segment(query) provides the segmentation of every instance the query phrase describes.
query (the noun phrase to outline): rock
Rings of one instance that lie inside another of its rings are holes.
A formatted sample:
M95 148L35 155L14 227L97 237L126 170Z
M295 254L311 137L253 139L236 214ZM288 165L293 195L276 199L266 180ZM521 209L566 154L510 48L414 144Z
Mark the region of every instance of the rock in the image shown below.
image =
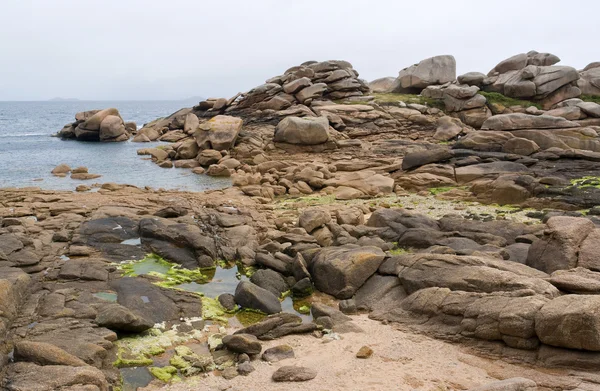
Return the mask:
M468 72L468 73L461 75L460 74L457 78L458 83L473 86L481 86L486 76L485 74L478 72Z
M238 364L237 368L237 372L241 375L243 376L247 376L254 371L255 371L255 368L249 363L251 362L246 362Z
M504 114L496 115L487 119L482 126L482 130L494 130L498 131L528 129L555 129L579 127L578 123L570 121L560 117L554 117L546 115L541 115L537 116L520 113L512 113L510 114Z
M350 225L360 225L364 224L364 216L362 210L356 207L348 207L341 209L336 209L335 213L336 215L336 220L339 225L349 224Z
M265 350L262 356L262 360L269 362L269 363L278 362L285 359L292 358L296 358L292 347L288 345L278 345L271 348Z
M543 115L545 115L557 117L561 117L571 121L579 120L582 114L582 110L576 106L567 106L553 109L545 112Z
M577 266L580 267L595 271L600 271L600 258L597 252L600 247L600 229L596 228L589 233L583 241L579 249Z
M183 130L186 134L192 135L197 129L199 124L199 120L197 116L196 115L192 113L188 113L185 117L184 123Z
M580 90L582 94L596 96L600 96L600 67L593 67L585 70L579 74L580 78L577 80L577 86Z
M316 288L321 291L332 295L340 299L345 299L350 298L377 269L385 257L385 253L380 249L376 247L356 247L349 245L326 248L319 250L308 265L308 268L312 277Z
M23 340L15 343L14 350L14 357L16 361L20 361L31 362L40 365L63 365L77 367L87 366L87 364L79 358L68 353L62 349L52 344L41 342L36 342Z
M219 303L228 311L231 311L236 309L236 305L234 296L228 293L224 293L220 295L219 294L218 299Z
M356 358L365 359L370 358L372 355L373 354L373 350L368 346L362 346L356 354Z
M101 370L90 366L78 367L59 365L51 365L41 366L31 363L20 362L8 366L5 378L10 390L22 390L53 391L57 390L72 391L78 390L85 391L108 391L108 383L104 375Z
M219 151L211 149L206 149L202 151L201 151L197 158L198 162L203 166L209 166L216 163L222 159L222 155Z
M330 214L326 210L319 208L310 208L303 210L299 217L298 225L303 228L309 233L313 232L315 229L320 227L331 222L331 218Z
M66 164L60 164L54 168L51 172L53 175L58 176L64 176L71 171L71 168Z
M368 83L369 86L373 92L378 93L382 93L390 91L392 87L394 84L396 78L392 77L383 77L385 78L380 78L372 81Z
M417 64L411 66L400 71L399 75L391 89L391 92L419 92L428 86L433 85L439 85L456 80L456 62L453 56L447 55L437 56L423 60Z
M500 62L488 73L488 77L494 74L494 73L498 73L503 74L509 72L509 71L520 70L526 67L528 62L528 57L526 53L522 53L513 56Z
M599 104L592 102L582 102L578 104L577 103L577 107L581 109L583 112L591 117L600 118L600 104Z
M402 169L406 171L428 164L433 163L437 163L445 161L450 159L454 156L452 152L445 148L438 148L436 149L428 150L424 150L413 152L407 153L404 157L402 163Z
M282 366L274 372L272 376L272 380L276 382L299 382L308 381L314 379L317 375L317 371L313 369L305 367L295 366Z
M540 150L540 147L533 141L522 138L516 137L508 140L502 147L502 151L506 153L515 154L526 156L532 155L534 153Z
M444 116L438 119L436 131L432 138L441 141L448 141L453 139L463 132L463 127L461 121L458 119L447 116Z
M250 282L243 281L238 284L235 293L235 300L241 307L255 309L268 314L274 314L282 311L281 304L275 295L267 290L260 287Z
M496 177L500 174L507 173L527 173L528 171L527 167L522 164L513 162L503 161L497 161L490 163L485 163L456 168L455 173L456 177L456 181L460 184L468 183L477 179L484 177Z
M116 115L107 115L102 121L100 126L99 135L100 141L125 141L122 139L128 139L129 137L125 128L125 125L121 117Z
M220 177L230 177L231 175L230 169L225 165L223 164L213 164L208 167L208 168L205 173L205 174L209 176Z
M139 155L148 155L152 156L153 159L157 161L163 161L168 158L168 154L165 150L157 148L145 148L137 151L138 156Z
M326 117L311 118L309 117L304 118L296 117L287 117L280 121L275 129L274 141L292 144L307 145L312 145L321 144L327 142L329 138L328 132L329 122Z
M260 287L267 290L272 293L277 297L279 297L285 292L289 290L289 287L282 275L277 272L273 270L267 269L260 269L255 272L250 279L251 282Z
M535 320L535 328L538 338L544 343L553 346L594 351L600 351L600 296L592 295L566 295L556 298L544 305L537 314Z
M363 170L354 172L342 173L331 179L325 181L325 186L334 186L339 188L335 191L336 199L350 199L364 197L365 195L374 196L392 193L394 185L394 181L391 177L382 175L370 170ZM356 189L354 191L348 188Z
M200 124L194 134L194 137L200 149L227 150L231 149L234 145L243 124L243 120L235 117L222 115L218 115L205 122Z
M481 386L469 389L469 391L537 391L538 389L536 382L532 380L524 378L518 377L497 381L492 382Z
M96 317L96 323L100 326L115 330L134 332L141 332L151 328L155 325L153 322L135 314L128 309L118 304L110 304L112 305L105 306L100 309Z
M308 100L309 100L321 97L328 87L326 83L316 83L301 90L295 95L296 99L301 103L306 104Z
M262 350L262 345L254 335L246 334L236 334L225 336L222 340L223 343L228 350L238 353L245 353L251 355L259 354Z
M303 77L298 79L297 79L287 83L283 85L283 91L287 94L295 94L301 90L312 85L311 79L307 77Z
M534 242L530 248L527 260L527 265L547 273L552 273L558 270L571 269L577 267L579 247L590 233L594 230L595 226L591 221L585 218L570 217L564 216L556 216L550 218L547 222L549 233L542 239Z
M224 379L229 380L231 380L239 375L235 367L227 367L222 371L221 375Z
M562 291L571 293L582 294L600 294L600 273L588 270L582 267L577 267L577 268L566 270L559 270L553 273L548 281Z
M197 143L194 139L189 139L182 142L181 141L181 145L177 149L177 159L193 159L197 157L199 150Z

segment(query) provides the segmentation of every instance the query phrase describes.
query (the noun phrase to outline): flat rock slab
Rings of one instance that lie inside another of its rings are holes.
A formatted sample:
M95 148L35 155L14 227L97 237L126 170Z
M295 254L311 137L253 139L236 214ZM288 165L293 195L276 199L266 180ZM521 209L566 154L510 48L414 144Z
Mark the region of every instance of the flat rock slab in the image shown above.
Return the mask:
M314 379L317 375L317 371L313 369L305 367L293 366L284 366L275 371L271 379L276 382L301 382L310 380Z

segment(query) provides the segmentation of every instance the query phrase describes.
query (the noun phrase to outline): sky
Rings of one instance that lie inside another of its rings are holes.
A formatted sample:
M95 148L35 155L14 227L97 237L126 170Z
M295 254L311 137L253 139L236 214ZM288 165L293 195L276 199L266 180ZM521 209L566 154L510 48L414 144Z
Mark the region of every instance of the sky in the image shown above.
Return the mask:
M581 69L590 62L600 61L597 16L600 10L600 2L593 0L578 1L576 8L571 2L546 0L542 2L505 0L501 2L445 0L416 1L378 0L220 0L2 0L0 11L0 100L43 100L56 97L92 100L171 100L192 97L228 97L261 84L267 79L307 60L321 61L335 59L350 61L363 78L369 81L383 76L396 76L399 70L432 56L451 53L457 60L457 74L473 71L487 72L502 60L512 55L532 50L554 53L562 59L561 64Z

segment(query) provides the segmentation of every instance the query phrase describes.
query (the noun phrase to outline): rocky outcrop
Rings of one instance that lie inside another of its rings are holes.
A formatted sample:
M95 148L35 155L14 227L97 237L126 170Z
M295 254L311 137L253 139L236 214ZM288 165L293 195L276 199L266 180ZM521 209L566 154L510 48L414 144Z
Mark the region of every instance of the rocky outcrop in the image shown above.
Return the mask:
M75 139L83 141L101 141L106 142L117 141L126 141L130 138L131 134L137 131L136 123L130 122L124 122L124 121L116 108L109 108L102 110L94 110L77 113L75 117L76 121L72 123L65 125L62 130L57 133L57 136L66 139Z
M430 85L441 85L456 80L456 62L453 56L449 55L442 55L433 57L423 60L417 64L411 66L400 71L398 76L390 89L390 92L407 93L418 93Z
M546 110L560 102L580 95L581 91L576 85L580 76L574 68L566 66L555 66L560 58L548 53L538 53L534 51L525 54L516 55L501 62L488 73L488 78L483 82L485 91L498 92L508 97L540 101Z
M580 78L577 81L577 86L581 91L582 94L596 96L600 96L600 66L598 62L587 65L584 70L579 73Z
M376 93L384 93L390 91L396 79L395 77L384 77L372 81L368 84L371 90L372 91Z
M541 115L537 116L519 113L515 113L511 114L507 114L495 115L484 122L481 128L485 130L503 131L510 130L535 129L562 129L578 127L581 126L578 123L567 120L561 117L557 117L548 115Z

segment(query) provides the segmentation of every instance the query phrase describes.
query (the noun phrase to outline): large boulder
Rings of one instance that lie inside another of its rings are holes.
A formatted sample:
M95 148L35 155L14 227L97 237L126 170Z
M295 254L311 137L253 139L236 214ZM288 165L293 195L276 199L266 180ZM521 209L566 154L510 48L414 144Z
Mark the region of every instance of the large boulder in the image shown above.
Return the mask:
M580 73L580 78L577 82L577 85L581 91L582 94L596 96L600 96L600 66L589 68L589 64L584 71Z
M433 85L439 85L454 81L456 78L456 62L454 57L450 55L442 55L433 57L423 60L417 64L411 66L400 71L399 75L391 89L392 92L419 92L428 86Z
M347 299L353 296L356 291L360 288L369 277L375 273L385 258L385 254L380 248L371 246L363 247L351 245L346 245L338 247L330 247L321 249L308 263L308 268L313 278L316 288L321 291L334 296L340 299Z
M319 117L315 118L309 117L304 118L291 116L285 118L279 122L275 129L274 138L275 142L303 145L311 145L322 144L328 141L329 137L328 133L329 123L327 117Z
M108 115L101 123L99 133L99 137L100 141L124 141L129 138L123 120L120 116L112 115Z
M331 222L331 217L329 212L324 209L320 208L309 208L300 213L298 225L303 228L309 233L313 232L315 229L320 227Z
M100 326L115 330L130 332L141 332L153 327L154 323L153 322L135 314L125 307L118 304L111 304L100 309L96 317L96 323Z
M550 218L547 222L548 229L546 235L542 239L534 241L529 251L527 259L527 265L547 273L552 273L558 270L571 269L577 266L579 250L580 246L588 236L595 228L594 223L586 218L582 218L563 216L556 216Z
M129 139L131 131L134 131L136 127L135 123L125 123L116 108L110 108L102 110L93 110L84 112L80 112L75 115L75 122L65 125L62 130L57 133L57 136L64 138L73 138L83 141L103 141L107 142L118 141L125 141Z
M535 327L538 338L544 343L553 346L594 351L600 351L600 295L566 295L554 299L543 306L538 313L535 320Z
M14 357L16 361L22 361L35 363L41 365L61 365L77 367L87 366L87 364L79 358L54 345L47 343L22 340L14 344Z
M51 391L59 390L70 391L80 390L91 391L108 391L109 387L105 376L100 369L90 366L78 366L78 367L63 365L45 365L43 366L32 363L24 362L18 362L8 366L4 379L9 386L7 390L15 391L20 390Z
M281 312L282 310L281 304L276 296L272 293L250 282L242 281L237 285L235 292L235 302L242 307L261 311L267 314L273 314Z
M396 79L395 77L383 77L369 82L369 86L373 92L377 93L381 93L388 92L392 87L393 86Z
M200 149L212 149L220 151L232 149L243 124L243 120L235 117L222 115L218 115L203 123L199 124L197 129L194 133L194 137Z

